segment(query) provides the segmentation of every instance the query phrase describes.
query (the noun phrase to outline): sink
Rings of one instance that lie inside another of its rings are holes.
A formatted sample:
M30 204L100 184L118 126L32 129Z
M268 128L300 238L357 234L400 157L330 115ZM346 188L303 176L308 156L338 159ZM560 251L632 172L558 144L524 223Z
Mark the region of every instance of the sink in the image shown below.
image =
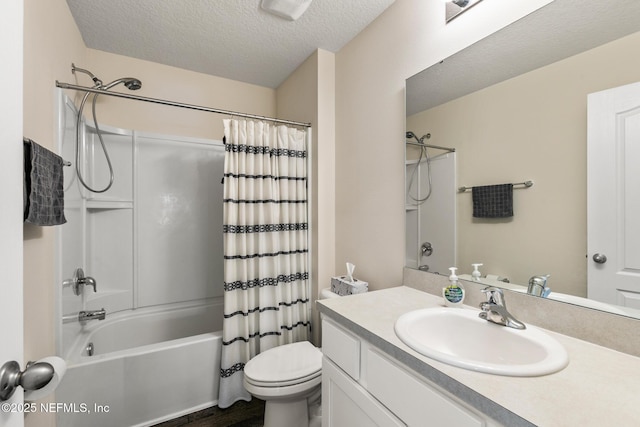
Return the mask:
M569 361L568 354L562 345L548 334L541 330L529 325L523 330L498 325L479 318L479 311L461 308L447 308L440 307L411 311L401 316L395 323L395 332L402 342L424 356L458 367L491 374L510 376L539 376L554 373L566 367Z

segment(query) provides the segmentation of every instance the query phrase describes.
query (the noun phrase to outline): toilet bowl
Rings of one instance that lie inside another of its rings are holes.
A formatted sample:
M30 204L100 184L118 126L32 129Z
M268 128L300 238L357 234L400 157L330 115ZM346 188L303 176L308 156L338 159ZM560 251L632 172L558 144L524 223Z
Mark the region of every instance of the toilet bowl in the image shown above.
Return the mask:
M273 348L263 352L251 359L244 367L244 388L255 397L265 401L264 427L303 427L309 425L309 401L320 394L321 380L322 352L308 341L302 341Z

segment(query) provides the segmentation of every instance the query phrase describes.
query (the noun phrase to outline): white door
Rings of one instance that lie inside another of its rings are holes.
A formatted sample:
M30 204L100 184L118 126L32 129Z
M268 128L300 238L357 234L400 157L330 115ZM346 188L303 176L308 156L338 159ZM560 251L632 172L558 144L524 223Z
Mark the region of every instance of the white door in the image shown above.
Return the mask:
M23 151L22 147L23 71L23 0L3 0L0 4L0 50L3 64L0 68L0 80L6 83L0 101L0 157L2 164L0 171L2 207L0 211L0 307L0 366L11 360L18 361L24 370L23 355L22 248L22 165ZM0 403L0 425L4 427L23 427L23 413L19 411L12 413L11 409L19 409L24 397L20 387L9 401Z
M640 83L628 85L588 95L588 225L588 298L633 308L640 308Z

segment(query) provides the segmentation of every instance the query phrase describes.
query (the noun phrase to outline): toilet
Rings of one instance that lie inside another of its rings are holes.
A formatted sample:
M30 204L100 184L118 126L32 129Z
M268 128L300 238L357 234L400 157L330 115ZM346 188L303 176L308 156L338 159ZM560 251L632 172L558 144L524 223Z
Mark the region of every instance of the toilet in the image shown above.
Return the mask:
M307 341L301 341L272 348L261 353L250 360L244 367L244 387L253 396L265 401L264 427L304 427L309 426L309 404L319 399L321 387L322 351Z

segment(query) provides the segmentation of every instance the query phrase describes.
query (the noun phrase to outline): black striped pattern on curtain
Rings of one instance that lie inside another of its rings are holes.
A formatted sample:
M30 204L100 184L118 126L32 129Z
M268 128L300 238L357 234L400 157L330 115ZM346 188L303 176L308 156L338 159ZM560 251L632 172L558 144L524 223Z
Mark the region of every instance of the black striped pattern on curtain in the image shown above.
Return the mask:
M242 386L244 364L261 351L280 345L308 339L310 331L308 281L307 152L304 132L284 126L272 126L263 122L225 120L224 227L224 299L223 344L219 404L225 407L240 399L247 400L248 395Z

